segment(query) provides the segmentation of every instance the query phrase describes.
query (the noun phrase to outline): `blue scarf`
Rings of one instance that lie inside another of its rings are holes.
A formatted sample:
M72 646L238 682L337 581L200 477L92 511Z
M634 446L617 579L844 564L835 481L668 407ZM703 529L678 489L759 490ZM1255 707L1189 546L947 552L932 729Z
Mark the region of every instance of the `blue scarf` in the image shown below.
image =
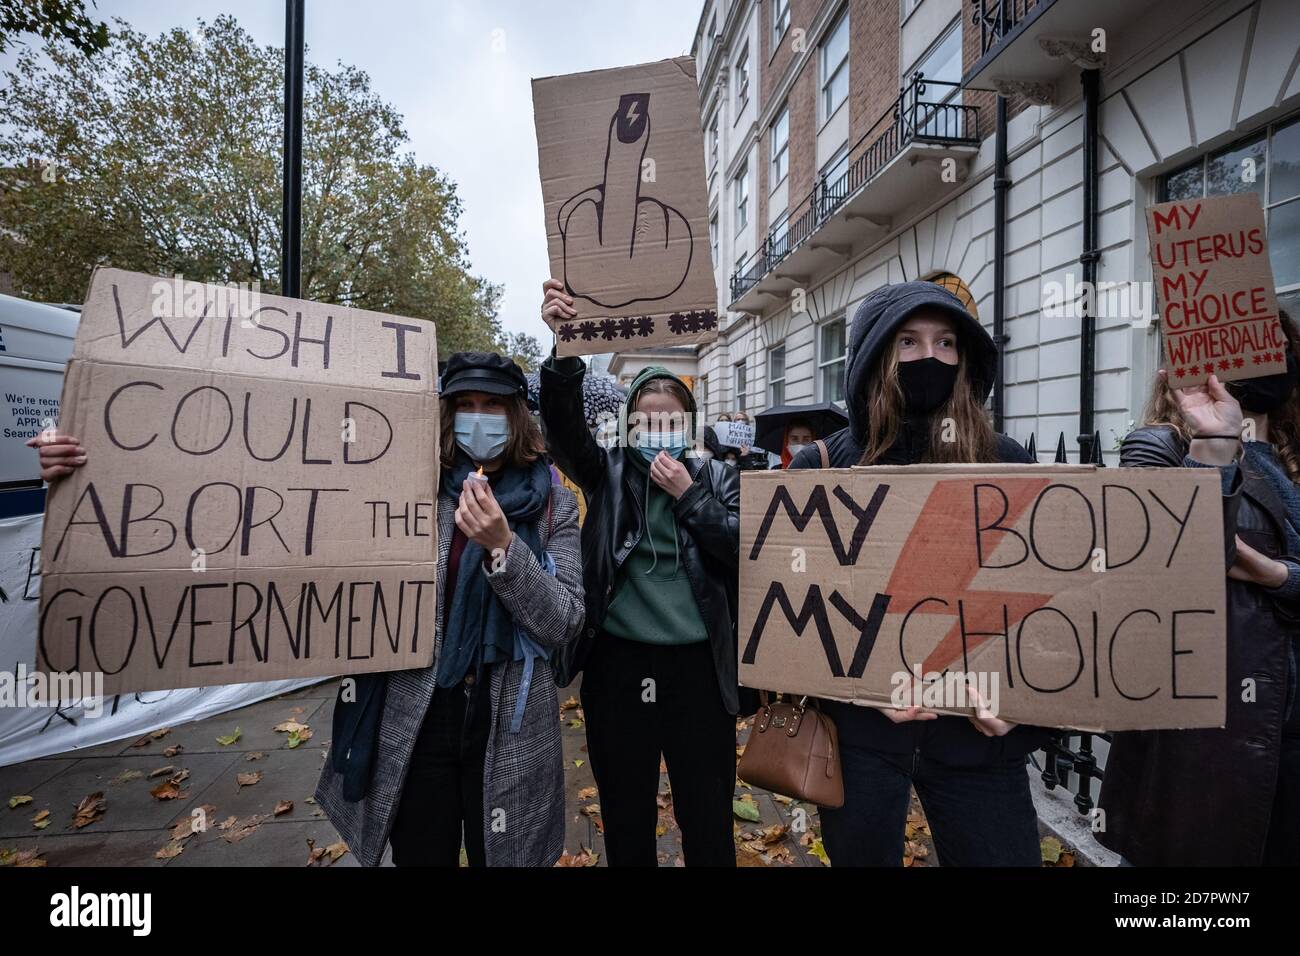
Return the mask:
M512 659L515 649L515 625L512 617L498 599L483 570L484 549L471 539L467 542L460 559L453 600L445 615L441 649L436 666L436 683L442 687L455 687L470 673L499 661ZM539 528L550 494L551 475L547 462L539 458L530 465L520 468L506 466L491 489L513 532L539 559L543 560ZM443 472L440 493L454 501L459 500L464 481L473 467L468 457L458 451L454 464Z

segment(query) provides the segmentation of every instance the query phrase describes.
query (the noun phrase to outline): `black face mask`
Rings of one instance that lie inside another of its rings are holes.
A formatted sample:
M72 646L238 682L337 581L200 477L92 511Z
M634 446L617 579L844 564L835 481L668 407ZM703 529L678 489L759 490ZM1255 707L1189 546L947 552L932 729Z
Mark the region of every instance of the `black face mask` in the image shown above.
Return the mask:
M946 402L952 393L957 374L957 365L946 363L934 357L902 362L898 365L900 387L904 395L906 410L912 413L928 413Z
M1293 352L1287 351L1286 372L1261 377L1230 382L1226 383L1226 388L1245 410L1268 415L1286 403L1296 388L1298 376L1297 364Z

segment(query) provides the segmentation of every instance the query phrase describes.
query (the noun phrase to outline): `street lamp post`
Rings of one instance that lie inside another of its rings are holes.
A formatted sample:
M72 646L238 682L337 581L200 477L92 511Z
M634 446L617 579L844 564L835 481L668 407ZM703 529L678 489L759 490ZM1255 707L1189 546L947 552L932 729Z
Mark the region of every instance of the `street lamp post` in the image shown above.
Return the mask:
M301 297L301 209L304 58L304 0L286 0L285 49L285 95L284 118L281 284L283 296Z

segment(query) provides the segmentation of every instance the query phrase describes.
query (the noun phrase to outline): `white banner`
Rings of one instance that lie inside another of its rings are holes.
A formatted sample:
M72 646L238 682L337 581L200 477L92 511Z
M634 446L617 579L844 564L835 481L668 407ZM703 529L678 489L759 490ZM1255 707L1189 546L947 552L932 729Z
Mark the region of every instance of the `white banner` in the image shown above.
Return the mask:
M24 706L34 667L39 602L42 514L0 520L0 766L95 746L114 740L137 737L152 730L201 719L318 682L323 678L298 679L143 692L72 701L61 706ZM27 679L18 681L20 670Z

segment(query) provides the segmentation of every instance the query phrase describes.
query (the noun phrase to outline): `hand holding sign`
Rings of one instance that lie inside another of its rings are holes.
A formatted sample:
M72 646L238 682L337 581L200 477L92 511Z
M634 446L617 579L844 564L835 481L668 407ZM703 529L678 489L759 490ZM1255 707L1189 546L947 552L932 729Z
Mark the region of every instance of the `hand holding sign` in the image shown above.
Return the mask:
M623 94L610 121L603 182L574 195L561 206L557 218L564 249L564 281L570 293L607 308L621 308L634 302L664 299L676 292L686 280L692 256L692 237L689 223L679 211L654 198L641 196L643 160L650 140L649 93ZM635 297L611 302L601 290L607 285L593 251L616 254L619 258L633 262L644 282Z

